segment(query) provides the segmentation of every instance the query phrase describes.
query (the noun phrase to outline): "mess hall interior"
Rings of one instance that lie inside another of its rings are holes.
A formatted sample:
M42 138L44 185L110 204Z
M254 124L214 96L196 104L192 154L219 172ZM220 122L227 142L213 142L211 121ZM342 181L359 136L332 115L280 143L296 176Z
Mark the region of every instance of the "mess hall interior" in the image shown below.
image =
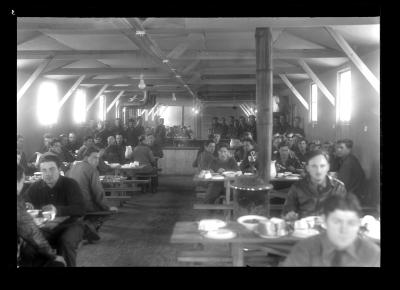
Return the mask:
M362 266L380 267L380 16L368 17L330 17L106 18L17 17L17 267L204 267ZM315 251L316 246L323 248L323 256Z

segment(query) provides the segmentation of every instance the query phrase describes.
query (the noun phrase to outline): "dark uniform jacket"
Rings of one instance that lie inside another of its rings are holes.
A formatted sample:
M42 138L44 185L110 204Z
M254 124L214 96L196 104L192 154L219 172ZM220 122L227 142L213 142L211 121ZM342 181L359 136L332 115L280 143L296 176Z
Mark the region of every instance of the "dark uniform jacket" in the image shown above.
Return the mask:
M312 184L309 176L306 176L305 178L293 184L289 190L284 206L283 210L283 214L287 214L288 212L293 211L299 214L300 218L313 215L319 215L320 206L321 202L331 195L340 195L345 196L347 193L346 189L344 185L341 181L331 177L327 176L326 184L326 188L316 187Z

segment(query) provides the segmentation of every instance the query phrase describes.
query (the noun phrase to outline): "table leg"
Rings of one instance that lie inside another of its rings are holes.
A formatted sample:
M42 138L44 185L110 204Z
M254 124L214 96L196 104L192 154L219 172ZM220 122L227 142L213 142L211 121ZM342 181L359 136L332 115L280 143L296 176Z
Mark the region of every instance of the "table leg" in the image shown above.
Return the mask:
M226 203L227 205L231 204L230 191L230 180L226 180L225 182L226 196ZM231 218L231 210L227 210L227 215L226 213L227 219L228 220L232 219Z
M233 243L231 247L231 250L233 262L233 266L239 267L243 267L244 265L244 261L243 248L241 243Z

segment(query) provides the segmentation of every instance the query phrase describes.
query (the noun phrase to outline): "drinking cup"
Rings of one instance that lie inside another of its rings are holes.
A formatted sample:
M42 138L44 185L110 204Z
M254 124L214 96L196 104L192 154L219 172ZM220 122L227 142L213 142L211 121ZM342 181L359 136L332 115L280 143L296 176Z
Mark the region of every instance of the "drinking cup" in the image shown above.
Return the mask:
M296 220L294 226L295 230L308 230L309 228L309 227L308 223L304 220Z

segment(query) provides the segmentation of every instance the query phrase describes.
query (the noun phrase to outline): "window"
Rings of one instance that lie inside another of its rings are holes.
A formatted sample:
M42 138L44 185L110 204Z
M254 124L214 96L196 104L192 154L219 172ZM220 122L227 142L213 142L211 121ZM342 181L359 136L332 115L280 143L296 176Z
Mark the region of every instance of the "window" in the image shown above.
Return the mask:
M336 113L336 120L342 122L347 123L351 120L352 100L351 72L349 68L338 72L337 94Z
M317 103L318 95L318 89L316 84L312 82L311 87L311 99L310 118L311 122L316 123L318 119L318 101Z
M86 95L85 91L81 90L77 90L76 94L75 92L74 103L73 115L75 123L81 123L85 122L86 118Z
M49 82L43 82L39 87L37 103L37 113L38 119L40 124L45 125L51 125L57 122L59 106L58 103L58 92L56 84Z
M99 105L98 118L100 121L104 121L105 119L105 113L106 107L105 109L106 102L105 104L106 100L104 95L102 95L101 97L100 95L99 101Z

